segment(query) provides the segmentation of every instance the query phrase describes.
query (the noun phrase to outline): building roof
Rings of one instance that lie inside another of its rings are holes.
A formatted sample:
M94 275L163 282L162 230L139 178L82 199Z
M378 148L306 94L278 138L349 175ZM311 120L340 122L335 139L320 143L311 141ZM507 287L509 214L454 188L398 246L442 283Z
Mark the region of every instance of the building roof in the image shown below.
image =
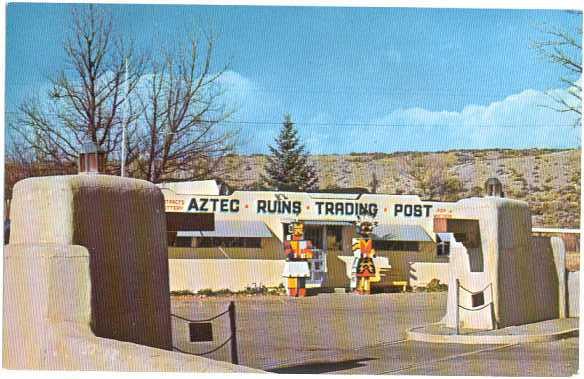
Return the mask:
M174 182L169 182L157 184L159 188L168 190L172 191L177 194L186 194L190 195L194 194L199 195L220 195L220 187L218 183L214 180L204 180L200 181Z
M581 230L580 229L562 228L555 228L537 227L533 227L531 232L538 233L548 233L569 234L580 234Z
M273 235L263 221L254 221L248 220L244 221L234 220L215 220L215 231L181 231L177 232L177 237L248 237L271 238Z
M372 239L383 240L408 241L432 241L432 239L420 225L387 224L378 224L373 230L374 235Z

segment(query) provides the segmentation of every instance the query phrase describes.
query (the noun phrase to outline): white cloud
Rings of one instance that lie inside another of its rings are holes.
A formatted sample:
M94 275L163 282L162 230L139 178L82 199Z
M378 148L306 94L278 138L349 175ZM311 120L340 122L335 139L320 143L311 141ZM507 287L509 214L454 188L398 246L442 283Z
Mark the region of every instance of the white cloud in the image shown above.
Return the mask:
M539 147L562 148L580 146L580 129L573 126L575 118L572 113L560 113L548 107L557 105L545 92L529 89L486 105L469 105L459 112L449 111L432 111L421 108L396 109L383 118L371 122L378 125L372 134L373 138L370 151L420 150L441 150L459 148L520 148ZM565 90L559 89L552 91L554 95L565 96ZM351 135L356 139L363 131L350 130Z
M252 80L235 71L227 71L219 81L226 91L224 100L229 104L235 104L237 108L232 120L280 122L284 112L292 109L295 121L299 122L300 134L311 153L386 152L412 150L440 150L474 148L524 148L537 147L560 148L580 146L580 130L572 126L574 122L574 115L570 113L561 113L545 107L555 105L554 101L542 91L528 89L487 105L471 104L458 111L445 110L435 111L417 107L395 109L378 119L349 121L335 119L334 109L321 109L318 104L305 104L300 109L297 104L289 104L276 92L266 90ZM277 133L280 125L244 124L241 128L241 152L264 152ZM551 92L559 96L565 95L565 90L557 89ZM300 118L302 114L307 115L305 119Z
M239 128L239 150L244 153L265 152L268 145L272 143L280 125L253 124L253 122L269 122L281 120L284 111L281 102L275 93L267 91L254 81L235 71L226 71L217 81L224 91L223 101L235 111L231 119L234 123L230 125Z
M252 92L257 91L257 86L249 79L234 71L227 70L218 79L218 83L225 91L225 97L227 100L236 101L238 102L248 97Z
M504 127L539 126L564 126L573 124L575 118L570 114L562 114L547 108L555 105L553 100L543 92L529 89L520 93L511 95L502 100L485 105L468 105L461 112L443 111L431 111L420 108L396 109L375 123L388 124L453 126L481 126ZM566 92L563 90L555 90L551 93L560 96Z

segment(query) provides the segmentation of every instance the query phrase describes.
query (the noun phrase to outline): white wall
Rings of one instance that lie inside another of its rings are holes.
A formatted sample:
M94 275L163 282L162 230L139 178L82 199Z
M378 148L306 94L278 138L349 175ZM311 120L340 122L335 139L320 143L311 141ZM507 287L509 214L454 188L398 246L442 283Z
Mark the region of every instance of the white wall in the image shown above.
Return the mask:
M568 317L579 317L579 272L568 272L567 278L568 286Z
M238 259L169 259L170 291L189 290L195 292L205 288L214 290L227 289L234 291L243 290L254 283L258 286L276 287L285 282L282 275L285 260Z

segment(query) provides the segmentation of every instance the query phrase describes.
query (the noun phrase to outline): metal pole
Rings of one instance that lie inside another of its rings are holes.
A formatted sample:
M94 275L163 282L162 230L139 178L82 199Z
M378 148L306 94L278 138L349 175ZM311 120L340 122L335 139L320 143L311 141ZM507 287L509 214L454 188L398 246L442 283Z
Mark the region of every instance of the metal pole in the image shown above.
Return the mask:
M459 299L460 301L459 294L459 289L460 283L459 279L456 279L456 310L455 317L456 331L456 335L460 335L459 318Z
M128 94L129 90L128 85L128 62L126 57L125 62L125 95L124 118L122 121L122 142L121 165L121 176L124 177L125 175L126 150L126 125L128 121Z
M492 320L493 326L493 330L498 329L497 325L497 321L495 315L493 293L493 287L491 282L490 286L491 292L491 296L490 307Z
M231 359L233 364L239 364L238 360L237 343L236 331L235 306L234 301L231 301L228 308L230 321L231 339Z

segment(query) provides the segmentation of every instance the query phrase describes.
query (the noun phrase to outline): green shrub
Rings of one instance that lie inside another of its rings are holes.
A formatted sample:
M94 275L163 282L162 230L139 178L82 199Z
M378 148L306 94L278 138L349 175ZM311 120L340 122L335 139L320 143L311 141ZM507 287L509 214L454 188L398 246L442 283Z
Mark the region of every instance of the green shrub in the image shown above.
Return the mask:
M472 197L478 197L482 196L483 192L483 188L479 186L473 186L470 191L469 195Z
M448 289L448 285L446 284L440 283L439 279L434 278L425 286L427 287L418 287L417 290L423 292L440 292L447 291Z
M262 285L258 286L246 286L246 287L243 291L239 291L238 294L249 295L259 295L266 294L268 293L268 289L265 285Z
M188 296L195 295L195 293L189 290L179 290L175 291L172 291L170 292L171 296Z

